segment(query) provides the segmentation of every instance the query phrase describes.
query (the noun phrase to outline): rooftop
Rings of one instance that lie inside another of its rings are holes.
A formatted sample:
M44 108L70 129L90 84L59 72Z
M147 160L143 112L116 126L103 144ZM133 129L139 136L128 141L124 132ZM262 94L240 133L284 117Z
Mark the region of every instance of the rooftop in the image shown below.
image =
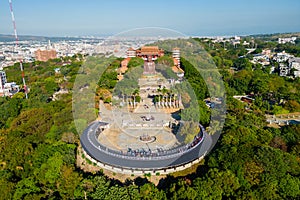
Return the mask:
M163 50L161 50L157 47L159 46L144 46L141 48L142 49L137 52L141 54L147 54L145 55L150 54L152 55L153 54L159 54L163 52Z

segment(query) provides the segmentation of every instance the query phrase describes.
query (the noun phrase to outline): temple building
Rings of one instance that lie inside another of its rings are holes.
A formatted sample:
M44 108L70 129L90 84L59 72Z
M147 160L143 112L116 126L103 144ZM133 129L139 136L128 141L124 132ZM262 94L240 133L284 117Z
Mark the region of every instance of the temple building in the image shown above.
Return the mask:
M136 50L131 47L127 50L126 54L127 52L127 58L137 57L136 56Z
M145 46L140 49L142 50L137 50L137 56L142 58L144 61L144 70L143 74L146 75L153 75L156 73L155 69L155 65L154 61L158 58L164 55L164 51L163 50L158 48L158 46Z
M121 61L121 65L120 68L117 69L118 77L117 75L118 80L122 80L123 79L123 75L128 69L128 64L131 59L131 57L129 57L125 58L125 59Z
M123 79L123 75L128 69L128 64L131 58L138 57L142 58L144 61L144 68L143 75L148 76L152 76L156 74L155 66L155 62L153 62L159 58L159 57L164 56L164 50L158 48L160 47L156 46L145 46L140 49L136 50L132 48L132 47L127 50L126 55L127 53L127 58L126 58L121 62L121 66L118 70L118 79L121 80ZM172 68L173 72L177 74L177 76L181 79L184 75L184 71L180 66L180 49L178 48L173 48L172 51L172 56L174 64Z
M145 46L140 49L141 50L136 50L132 48L132 47L127 50L126 55L127 53L127 58L124 59L121 63L121 65L119 69L118 70L118 80L122 80L123 78L123 74L127 71L128 67L128 64L131 58L138 57L142 58L144 61L144 70L143 74L146 75L155 75L156 73L155 69L155 65L154 61L158 58L164 55L164 51L163 50L158 48L158 46Z

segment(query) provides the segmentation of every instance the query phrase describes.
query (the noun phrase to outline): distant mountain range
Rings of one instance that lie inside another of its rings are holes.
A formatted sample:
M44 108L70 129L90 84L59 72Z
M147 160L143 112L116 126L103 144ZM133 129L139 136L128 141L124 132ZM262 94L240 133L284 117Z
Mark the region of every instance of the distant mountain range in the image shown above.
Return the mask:
M92 39L102 39L106 37L83 37L56 37L38 36L24 35L20 35L18 36L20 41L24 40L31 41L45 41L45 42L49 40L53 42L57 41L68 40L73 40ZM270 38L287 37L295 36L299 38L300 36L300 32L297 32L293 33L283 33L265 34L260 34L250 35L248 36L262 38L266 37ZM14 35L0 34L0 42L6 42L15 41L15 39Z
M282 37L280 38L289 37L300 37L300 32L295 32L293 33L282 33L266 34L261 34L249 35L252 37L264 38L266 37L273 38L277 38Z
M20 41L25 41L23 40L30 41L47 41L49 40L53 42L57 41L68 40L76 40L87 39L87 37L55 37L37 36L23 35L19 35L18 37ZM15 36L13 35L0 34L0 42L6 42L15 41ZM92 37L89 38L92 39Z

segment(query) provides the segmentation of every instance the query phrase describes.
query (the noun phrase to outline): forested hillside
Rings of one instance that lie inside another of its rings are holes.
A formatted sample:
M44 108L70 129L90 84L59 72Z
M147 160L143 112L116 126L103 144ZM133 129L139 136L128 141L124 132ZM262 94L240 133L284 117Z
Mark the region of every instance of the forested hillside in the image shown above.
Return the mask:
M212 47L209 43L199 40L211 55L223 77L227 93L227 113L225 125L218 143L193 174L185 176L177 175L170 175L164 179L156 186L144 177L122 183L114 179L110 179L100 172L96 173L85 173L76 167L77 148L79 144L79 134L76 130L72 113L72 89L77 74L81 73L79 69L84 61L81 55L43 62L25 63L26 79L30 90L28 94L29 99L25 99L24 93L20 93L11 98L0 98L0 199L141 199L277 199L300 199L300 125L292 125L273 128L267 126L265 114L274 114L300 112L300 78L291 79L270 73L269 67L264 67L250 62L251 55L240 57L246 53L245 47L241 46L236 48L228 44L225 51L221 43ZM99 80L99 85L109 89L115 85L117 73L109 71ZM15 65L5 69L9 81L14 81L21 85L19 65ZM195 91L200 90L196 77L192 75L192 68L187 61L182 60L186 73L186 78L191 81ZM247 104L232 97L235 95L251 95L255 98L252 104ZM198 96L200 101L208 95L204 89ZM272 45L258 39L261 48ZM53 100L53 94L60 90L68 91L63 94L59 94ZM117 59L111 66L113 70L120 63ZM207 124L208 117L202 115L201 121ZM55 73L54 68L60 68L60 73ZM202 107L209 112L202 101ZM297 51L298 46L292 46Z

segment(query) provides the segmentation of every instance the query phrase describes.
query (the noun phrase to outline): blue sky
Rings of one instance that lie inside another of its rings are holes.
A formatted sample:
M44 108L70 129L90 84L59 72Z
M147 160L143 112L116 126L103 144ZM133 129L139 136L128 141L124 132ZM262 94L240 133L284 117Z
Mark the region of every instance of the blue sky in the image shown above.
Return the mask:
M294 0L205 0L150 0L152 1L144 0L12 0L13 4L18 32L21 35L71 36L84 35L94 35L98 36L115 34L119 32L135 28L148 27L160 27L173 29L188 35L238 35L264 33L291 32L300 32L300 0ZM0 33L5 34L12 34L13 30L9 8L8 0L4 0L0 2Z

